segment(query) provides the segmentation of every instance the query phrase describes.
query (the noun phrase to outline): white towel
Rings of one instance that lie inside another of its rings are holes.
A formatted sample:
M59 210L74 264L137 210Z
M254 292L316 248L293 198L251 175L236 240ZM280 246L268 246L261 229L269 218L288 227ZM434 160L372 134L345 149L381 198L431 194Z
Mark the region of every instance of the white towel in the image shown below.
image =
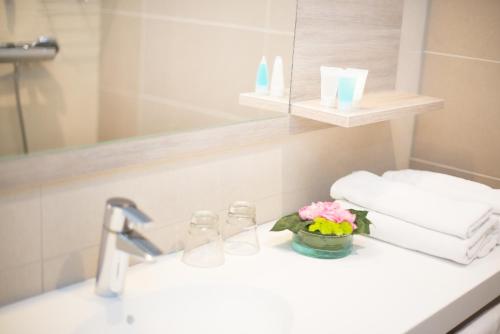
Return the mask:
M484 203L491 206L494 213L500 216L500 189L494 189L486 185L476 182L445 174L426 171L406 169L407 170L391 171L385 172L382 177L389 180L411 184L424 190L432 192L458 200L474 201ZM500 231L500 219L498 219L498 227ZM497 243L500 245L500 233Z
M367 218L373 222L370 228L370 237L378 239L398 246L454 261L463 264L468 264L477 258L483 257L487 255L495 248L498 231L496 230L495 219L497 218L492 218L485 223L468 239L463 239L424 228L401 220L396 218L373 211L369 211ZM367 209L342 200L338 200L342 207L346 209L367 210Z
M406 169L407 170L391 171L385 172L382 177L389 180L410 184L418 187L422 189L459 200L470 201L475 201L487 204L492 207L494 213L500 214L500 189L494 189L486 185L476 182L445 174L426 171Z
M331 196L335 199L343 199L366 208L372 211L376 211L426 228L456 236L465 239L471 237L478 228L487 221L491 213L490 207L482 203L458 201L436 194L422 190L414 186L381 178L374 174L364 171L359 171L346 176L336 181L331 187Z

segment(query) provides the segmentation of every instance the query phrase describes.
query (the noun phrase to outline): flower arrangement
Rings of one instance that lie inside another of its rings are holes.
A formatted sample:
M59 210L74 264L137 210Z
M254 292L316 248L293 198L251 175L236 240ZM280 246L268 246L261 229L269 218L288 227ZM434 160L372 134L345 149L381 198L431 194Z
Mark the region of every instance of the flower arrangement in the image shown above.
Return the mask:
M316 202L302 208L297 212L283 217L276 222L271 231L282 231L287 229L297 234L301 230L321 235L336 236L344 236L354 234L370 234L369 226L371 223L367 216L368 212L351 209L343 209L338 202Z

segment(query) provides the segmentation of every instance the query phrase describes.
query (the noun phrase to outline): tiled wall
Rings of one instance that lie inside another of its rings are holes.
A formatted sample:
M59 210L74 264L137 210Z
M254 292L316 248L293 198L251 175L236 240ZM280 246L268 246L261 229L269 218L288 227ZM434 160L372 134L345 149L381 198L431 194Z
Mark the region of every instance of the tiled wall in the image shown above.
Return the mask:
M328 199L329 187L338 178L353 170L364 169L379 173L394 167L393 140L388 122L348 129L332 127L282 138L278 141L245 148L237 147L213 155L110 172L106 174L48 184L21 192L0 191L0 306L26 297L93 277L96 271L98 247L105 200L114 195L131 198L158 223L145 234L166 251L182 248L182 237L191 213L197 209L211 209L222 214L231 201L244 199L256 202L259 222L269 221L314 200ZM384 0L376 0L381 6L389 4ZM325 11L333 9L325 4ZM130 5L134 2L120 2Z
M103 140L155 133L175 132L226 125L244 121L283 116L278 114L242 106L238 102L239 93L254 90L256 68L262 56L266 55L270 67L275 56L280 55L284 60L285 82L289 83L295 23L296 0L269 0L241 1L227 0L208 1L190 0L186 1L136 0L132 1L102 1L102 18L100 92L99 139Z
M445 98L445 110L419 116L416 125L415 140L411 163L413 167L439 171L472 179L500 188L500 62L500 0L469 1L465 0L435 0L431 2L422 84L422 93Z
M20 78L21 97L30 152L65 146L75 146L93 144L97 141L98 81L100 21L99 13L100 0L84 1L50 0L24 0L22 1L0 1L0 42L33 41L40 35L53 36L57 38L61 46L60 52L53 61L24 64L20 67ZM16 155L22 153L22 142L16 110L14 87L12 77L13 65L1 62L0 67L0 155Z

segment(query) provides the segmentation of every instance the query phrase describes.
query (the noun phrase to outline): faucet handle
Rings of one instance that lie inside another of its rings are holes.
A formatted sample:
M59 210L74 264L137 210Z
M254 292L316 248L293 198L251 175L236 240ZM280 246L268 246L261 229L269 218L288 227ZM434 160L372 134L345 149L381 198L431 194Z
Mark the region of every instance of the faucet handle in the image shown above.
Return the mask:
M123 198L110 198L106 203L104 226L111 231L120 233L132 230L138 225L144 225L152 222L151 218L137 208L136 204L131 200Z
M132 230L137 226L142 226L140 225L148 224L153 222L151 218L141 211L135 207L126 207L122 209L123 213L126 218L126 220L125 225L127 229Z

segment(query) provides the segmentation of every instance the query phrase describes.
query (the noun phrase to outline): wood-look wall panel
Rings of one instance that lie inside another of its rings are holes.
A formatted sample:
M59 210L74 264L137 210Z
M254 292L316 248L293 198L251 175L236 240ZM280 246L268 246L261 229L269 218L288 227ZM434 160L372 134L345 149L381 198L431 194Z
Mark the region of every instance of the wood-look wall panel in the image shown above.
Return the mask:
M402 18L403 0L358 0L354 1L336 0L299 0L298 5L293 67L292 90L292 99L296 101L317 98L320 94L320 74L319 69L321 65L344 67L354 67L370 69L366 87L366 91L374 91L394 89L395 85Z

